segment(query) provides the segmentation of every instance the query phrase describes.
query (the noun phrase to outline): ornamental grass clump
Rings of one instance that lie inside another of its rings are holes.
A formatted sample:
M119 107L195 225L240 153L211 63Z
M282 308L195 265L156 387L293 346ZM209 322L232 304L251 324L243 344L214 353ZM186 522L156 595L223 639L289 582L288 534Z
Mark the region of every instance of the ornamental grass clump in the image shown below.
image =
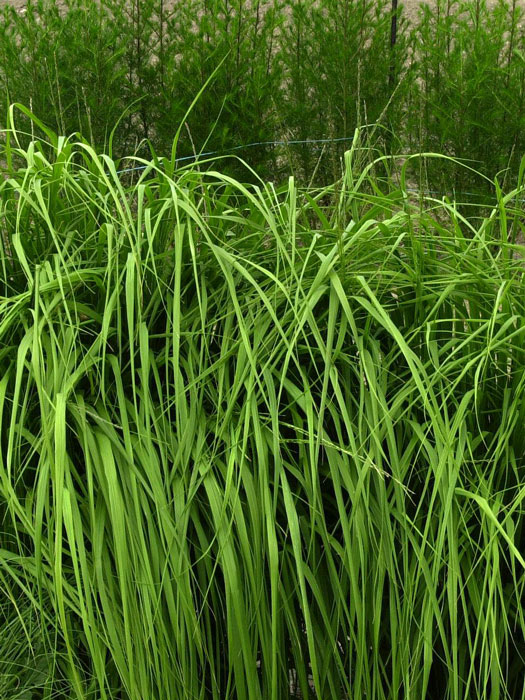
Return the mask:
M3 159L12 165L0 185L0 588L0 688L6 697L122 700L338 698L521 698L524 672L524 421L525 347L521 178L476 225L460 217L454 204L429 199L413 204L401 169L401 184L373 181L371 167L355 170L359 139L345 155L345 172L337 185L320 190L298 190L293 179L278 189L261 181L248 187L217 170L175 169L173 160L136 161L145 168L132 180L86 142L57 138L51 131L24 150L11 129Z

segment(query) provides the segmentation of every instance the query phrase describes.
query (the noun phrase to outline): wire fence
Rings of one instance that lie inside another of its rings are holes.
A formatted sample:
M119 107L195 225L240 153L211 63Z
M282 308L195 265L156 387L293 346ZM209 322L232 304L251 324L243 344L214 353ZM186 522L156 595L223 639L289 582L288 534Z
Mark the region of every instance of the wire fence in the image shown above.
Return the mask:
M185 161L196 160L203 157L216 156L226 156L236 151L243 150L255 147L278 146L315 145L348 142L353 141L355 137L343 137L323 139L289 140L269 141L255 142L239 145L227 150L202 152L202 153L181 157L176 159L176 163ZM139 167L130 168L117 171L117 174L143 170L148 166L137 166Z
M256 147L281 146L296 146L301 145L312 146L316 146L348 142L354 141L355 136L350 137L345 137L314 139L264 141L238 145L230 149L201 152L202 153L176 158L175 162L179 163L193 161L197 161L201 158L206 158L214 156L227 156L235 152ZM416 188L407 188L405 191L427 196L452 197L454 200L456 196L463 197L470 197L485 198L487 193L462 191L446 192L436 190ZM146 170L145 169L150 166L144 165L117 170L117 174L121 174ZM525 199L518 199L517 202L521 203L525 203Z

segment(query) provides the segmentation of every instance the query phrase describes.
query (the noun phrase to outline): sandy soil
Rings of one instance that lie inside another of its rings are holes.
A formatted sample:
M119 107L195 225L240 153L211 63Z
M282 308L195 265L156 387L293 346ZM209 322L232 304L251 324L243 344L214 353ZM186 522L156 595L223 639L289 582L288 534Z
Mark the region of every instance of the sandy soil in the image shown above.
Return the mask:
M16 7L17 9L21 9L26 6L26 1L24 0L0 0L0 6L9 4Z

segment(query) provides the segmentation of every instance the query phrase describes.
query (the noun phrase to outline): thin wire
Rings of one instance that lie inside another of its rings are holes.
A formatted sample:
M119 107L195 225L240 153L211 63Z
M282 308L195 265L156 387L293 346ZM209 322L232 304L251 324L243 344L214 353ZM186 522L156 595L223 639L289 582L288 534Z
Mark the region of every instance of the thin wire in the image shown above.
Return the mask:
M196 155L184 156L176 159L176 163L183 162L216 155L226 155L234 151L242 150L259 146L284 146L307 145L337 143L353 141L355 137L338 137L336 138L310 139L300 140L287 140L255 142L235 146L228 150L203 152ZM425 195L450 196L450 193L434 190L422 190L408 187L406 191L414 193L421 193ZM145 170L148 166L145 165L141 166L118 170L116 174L121 174ZM482 193L478 193L462 191L457 191L454 193L461 196L482 197ZM517 201L520 202L525 202L525 198Z
M192 160L196 160L202 157L217 155L225 155L232 152L258 146L277 146L300 145L323 144L349 141L353 141L355 137L337 137L339 138L317 139L295 140L286 141L282 140L278 141L273 141L255 142L236 146L231 149L219 151L211 151L205 152L195 155L186 156L176 159L177 162ZM139 166L136 167L118 170L117 174L144 170L149 166Z

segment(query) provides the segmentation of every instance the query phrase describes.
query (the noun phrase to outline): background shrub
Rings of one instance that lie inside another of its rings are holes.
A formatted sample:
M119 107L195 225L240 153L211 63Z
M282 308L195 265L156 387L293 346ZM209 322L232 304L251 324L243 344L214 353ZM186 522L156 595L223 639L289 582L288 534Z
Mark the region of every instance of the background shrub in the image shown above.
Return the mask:
M489 9L485 0L465 3L446 0L437 0L434 5L422 5L416 32L418 49L416 53L418 79L412 82L412 92L406 134L412 150L438 151L469 162L473 168L493 175L505 169L516 170L525 148L524 125L524 35L522 25L523 11L516 3L501 2ZM434 160L428 163L428 186L445 191L486 190L487 185L472 172L451 162Z
M243 155L262 176L278 181L292 170L301 181L328 182L340 177L343 154L357 126L368 125L368 143L383 152L438 151L467 161L492 177L507 168L515 172L525 146L525 43L521 9L515 0L503 0L490 9L485 1L438 0L422 6L417 20L410 25L404 18L402 3L397 10L397 35L392 37L392 6L389 0L303 0L262 2L258 0L197 0L169 3L164 0L102 0L96 3L85 0L68 0L59 7L53 0L30 0L24 14L3 6L0 24L0 108L5 115L9 104L16 101L31 107L53 130L66 135L79 130L100 150L111 147L112 156L169 152L174 135L200 88L215 74L182 127L178 155L187 156L210 151ZM450 161L433 159L411 175L419 187L443 192L466 191L494 194L488 182ZM220 166L235 174L254 178L232 158ZM339 139L337 143L270 145L266 142L318 140ZM35 125L20 116L18 126L31 136ZM239 145L260 144L236 151Z
M329 179L337 179L341 170L341 158L353 136L356 126L371 125L371 131L380 120L382 127L390 130L389 137L380 129L376 129L375 137L384 149L399 132L398 128L402 113L406 59L409 54L407 31L400 6L399 12L397 42L391 47L391 16L389 0L329 0L319 3L314 0L298 0L292 4L291 21L286 24L283 39L283 56L286 80L284 94L283 124L290 138L305 140L312 139L347 138L349 142L323 146L327 156L318 172ZM313 172L322 147L303 146L297 150L303 177Z

